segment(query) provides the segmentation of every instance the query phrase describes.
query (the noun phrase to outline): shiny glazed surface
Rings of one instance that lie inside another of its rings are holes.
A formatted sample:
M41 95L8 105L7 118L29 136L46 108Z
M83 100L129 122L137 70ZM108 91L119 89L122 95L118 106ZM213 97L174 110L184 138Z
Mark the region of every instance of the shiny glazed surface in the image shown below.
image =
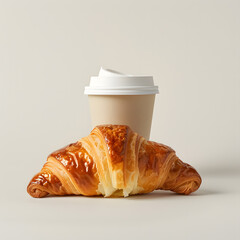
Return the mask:
M96 195L113 196L127 196L133 194L147 193L158 189L171 190L178 193L187 194L197 190L201 183L201 178L195 169L189 165L181 161L176 155L174 150L167 146L146 140L131 130L128 126L122 125L102 125L96 127L89 136L52 153L48 158L40 173L35 176L30 182L27 189L29 194L34 197L43 197L49 194L58 195L68 195L70 194L92 196Z

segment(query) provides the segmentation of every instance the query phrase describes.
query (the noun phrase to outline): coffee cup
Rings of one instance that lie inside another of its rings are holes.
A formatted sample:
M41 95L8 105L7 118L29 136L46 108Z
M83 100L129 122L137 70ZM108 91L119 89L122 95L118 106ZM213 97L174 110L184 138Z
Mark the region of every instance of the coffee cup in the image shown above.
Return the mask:
M127 125L133 130L148 140L150 135L155 96L159 92L157 86L154 86L153 77L151 76L140 76L128 75L112 70L101 68L98 77L91 77L89 86L85 87L84 94L88 95L92 125L93 128L98 125L110 124Z

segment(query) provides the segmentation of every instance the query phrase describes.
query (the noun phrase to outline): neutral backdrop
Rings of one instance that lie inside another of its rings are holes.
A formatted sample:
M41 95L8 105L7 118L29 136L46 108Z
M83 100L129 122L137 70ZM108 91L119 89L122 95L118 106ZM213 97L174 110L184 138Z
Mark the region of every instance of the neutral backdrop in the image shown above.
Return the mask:
M1 197L0 227L5 240L20 237L27 239L44 239L43 235L64 240L68 235L73 239L96 237L105 239L113 237L117 239L130 236L145 239L149 237L178 238L210 239L215 237L218 231L218 239L229 237L239 240L240 205L240 67L240 1L228 0L177 0L173 1L149 0L94 1L68 0L20 0L0 0L0 95ZM79 197L36 199L30 198L26 192L26 187L32 176L40 170L49 153L90 133L91 127L87 96L83 94L84 86L88 85L90 76L97 75L101 66L130 74L145 75L153 75L155 84L159 86L160 93L156 98L151 135L151 139L169 145L174 148L181 159L193 165L203 177L203 184L198 193L188 198L174 195L153 193L148 196L125 199L96 199Z

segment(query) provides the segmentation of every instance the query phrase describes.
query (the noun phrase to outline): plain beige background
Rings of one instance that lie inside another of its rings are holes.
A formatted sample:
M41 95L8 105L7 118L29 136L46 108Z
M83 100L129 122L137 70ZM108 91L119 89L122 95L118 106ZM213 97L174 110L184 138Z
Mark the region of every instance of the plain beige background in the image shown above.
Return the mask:
M210 239L216 237L215 232L219 233L218 239L223 239L233 234L231 239L239 239L240 234L237 224L239 220L240 126L240 1L207 0L203 1L190 0L160 1L123 0L119 1L43 0L0 0L0 79L1 189L1 231L5 239L14 239L22 237L26 239L44 239L43 234L46 229L48 237L62 239L88 237L90 231L94 237L102 238L134 236L143 239L147 237L162 236L164 240L169 238L195 239ZM151 135L151 139L169 145L176 150L180 158L196 167L204 178L202 189L192 198L151 195L132 200L73 198L51 198L41 201L29 198L25 190L30 179L42 166L50 152L89 134L91 128L87 97L83 95L84 86L89 83L90 76L97 75L101 66L114 69L131 74L153 75L155 84L159 86L160 93L156 98ZM226 219L227 225L220 219Z

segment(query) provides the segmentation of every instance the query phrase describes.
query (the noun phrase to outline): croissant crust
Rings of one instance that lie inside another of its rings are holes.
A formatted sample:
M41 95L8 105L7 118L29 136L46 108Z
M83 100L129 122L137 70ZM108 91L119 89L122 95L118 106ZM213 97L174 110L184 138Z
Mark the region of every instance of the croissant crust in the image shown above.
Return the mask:
M117 196L127 196L137 194L148 193L158 189L167 190L182 194L189 194L197 190L201 183L201 178L197 171L188 164L182 162L176 155L174 150L165 145L150 141L148 141L131 130L128 126L122 125L102 125L94 128L90 134L76 142L54 152L48 156L47 161L40 172L33 177L27 188L28 193L33 197L39 198L49 195L82 195L89 196L102 195L106 197Z

